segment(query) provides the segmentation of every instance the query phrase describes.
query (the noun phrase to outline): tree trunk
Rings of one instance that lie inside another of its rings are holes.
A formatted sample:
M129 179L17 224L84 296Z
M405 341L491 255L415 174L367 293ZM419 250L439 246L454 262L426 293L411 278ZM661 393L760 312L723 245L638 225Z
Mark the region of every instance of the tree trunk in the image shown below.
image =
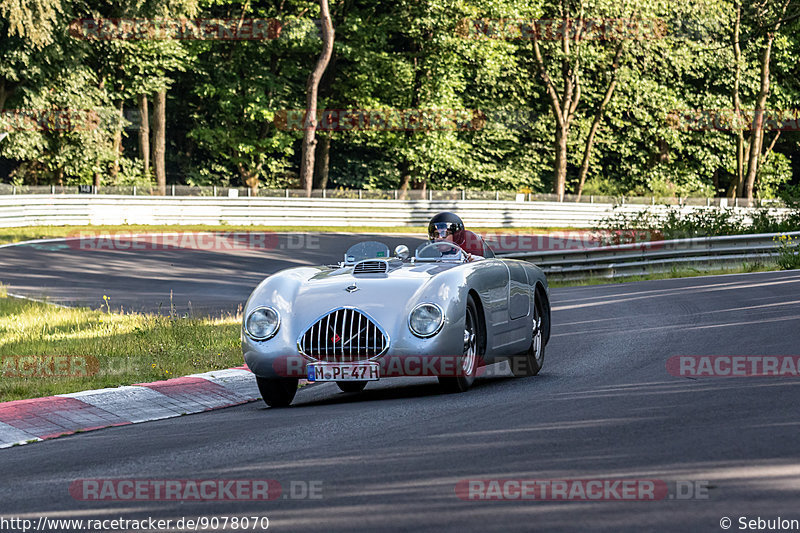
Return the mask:
M410 172L401 172L401 183L400 185L398 199L403 200L407 199L407 193L411 180L411 176Z
M558 201L562 201L565 193L566 174L567 164L567 146L568 130L557 124L555 135L555 162L554 167L555 189L555 193L558 197Z
M249 188L253 196L257 196L259 184L258 172L259 168L254 171L247 168L241 163L239 163L238 168L242 182Z
M744 187L744 183L743 174L745 162L744 145L744 137L743 130L739 130L737 134L737 141L736 145L737 157L737 166L734 186L731 190L736 197L740 197L743 195Z
M747 173L745 180L744 196L750 201L753 197L753 190L755 178L758 169L759 155L761 151L763 139L763 130L764 110L769 92L769 66L770 56L773 39L772 34L767 37L767 42L761 60L761 88L756 103L753 115L752 130L750 137L749 154Z
M741 76L741 50L739 40L740 36L741 16L741 5L739 0L735 0L734 3L736 11L736 19L734 27L733 43L735 64L735 71L733 95L734 111L734 123L737 130L736 149L736 173L734 179L734 186L730 188L729 196L741 197L744 189L744 181L743 177L744 169L744 134L741 122L741 105L739 93L739 87Z
M0 78L0 110L5 109L5 105L8 99L12 97L15 93L17 89L21 84L21 82L11 82L7 79L3 78Z
M301 186L305 191L307 197L311 196L316 145L315 132L317 124L316 116L317 112L317 96L320 81L331 57L334 41L334 32L328 6L328 0L319 0L322 25L323 48L315 67L310 74L307 83L307 96L306 115L304 125L304 134L302 143L300 177Z
M323 189L327 188L329 178L330 152L330 148L332 139L329 133L318 140L315 152L314 173L313 180L314 188ZM319 96L323 98L330 97L332 93L331 88L336 71L337 55L334 49L331 55L331 57L324 74L320 81L319 92Z
M753 116L752 130L750 138L749 152L744 194L748 201L752 201L753 197L755 179L758 169L763 140L764 114L766 102L769 94L770 82L770 62L771 50L774 39L781 26L781 22L790 1L786 0L781 9L774 27L768 30L765 40L765 46L760 60L761 72L761 87L757 98Z
M165 125L166 89L162 89L156 92L154 104L153 149L153 163L159 194L163 196L166 195L165 147Z
M424 78L423 74L429 74L428 72L423 73L423 69L420 59L423 55L420 50L420 46L415 39L409 44L409 48L413 56L413 63L414 75L412 87L412 92L409 105L410 109L419 109L421 104L421 97ZM403 200L407 199L409 187L413 188L412 181L414 177L414 166L408 155L409 150L401 150L401 159L398 165L398 169L401 177L398 199ZM407 130L404 133L404 141L406 148L413 143L414 132Z
M566 31L562 34L561 47L561 74L563 82L563 93L559 94L547 71L537 37L536 32L533 32L532 44L538 73L546 88L550 106L555 122L555 152L554 175L554 191L559 200L563 200L566 185L567 153L569 128L581 96L581 85L579 76L580 68L580 54L575 54L575 63L571 65L570 38ZM574 20L578 21L577 31L578 37L582 31L583 25L582 21L583 7L581 6L580 15ZM567 4L562 0L560 4L560 12L562 20L567 17ZM576 48L580 45L580 38L575 38Z
M112 182L116 182L118 177L120 156L122 152L122 131L123 109L123 102L121 99L118 104L117 123L114 131L113 140L113 145L114 159L112 165L110 175L111 173Z
M398 196L398 199L403 200L407 199L409 189L419 191L422 199L424 199L427 191L427 179L423 177L415 177L415 173L411 164L408 160L402 160L399 166L401 177L401 183Z
M331 138L328 134L319 139L317 144L315 158L314 177L313 181L315 185L314 186L319 189L326 189L327 187L329 174L329 156L330 152Z
M6 84L6 79L0 79L0 110L5 109L5 103L9 97L13 94L14 90L12 89L9 90Z
M140 119L139 128L139 145L140 157L142 158L144 167L144 175L148 177L150 169L150 143L149 108L147 94L140 94L138 103Z

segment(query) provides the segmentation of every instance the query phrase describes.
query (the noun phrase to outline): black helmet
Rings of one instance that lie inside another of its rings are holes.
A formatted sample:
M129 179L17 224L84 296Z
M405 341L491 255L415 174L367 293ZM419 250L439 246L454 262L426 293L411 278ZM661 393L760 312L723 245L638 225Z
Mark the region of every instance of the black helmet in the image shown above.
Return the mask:
M442 212L431 218L428 227L428 235L430 240L433 241L438 238L444 238L448 235L452 235L454 243L459 245L463 244L465 228L463 222L456 214L449 212Z

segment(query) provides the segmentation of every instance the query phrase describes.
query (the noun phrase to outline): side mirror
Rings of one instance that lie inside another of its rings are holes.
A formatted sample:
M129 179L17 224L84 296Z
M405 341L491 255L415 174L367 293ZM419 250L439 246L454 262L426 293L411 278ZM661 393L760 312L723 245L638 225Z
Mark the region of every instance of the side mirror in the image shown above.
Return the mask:
M395 248L394 252L394 256L402 260L406 260L410 255L409 248L405 245L399 245Z

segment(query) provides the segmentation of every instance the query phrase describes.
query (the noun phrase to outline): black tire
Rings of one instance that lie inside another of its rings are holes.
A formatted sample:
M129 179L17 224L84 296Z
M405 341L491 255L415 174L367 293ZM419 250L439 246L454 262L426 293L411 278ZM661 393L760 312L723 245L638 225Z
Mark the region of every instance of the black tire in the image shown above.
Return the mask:
M458 362L460 369L459 375L455 377L445 376L439 376L439 384L446 393L459 393L467 391L473 385L482 354L480 352L484 345L482 328L479 319L478 310L472 295L468 295L465 321L464 352Z
M342 392L349 393L359 393L363 391L367 384L367 381L337 381L336 383L339 388Z
M260 392L265 403L271 407L285 407L290 405L297 391L298 385L298 378L264 378L256 376L257 384Z
M514 375L519 377L534 376L539 373L543 365L545 352L544 331L544 320L541 303L537 298L534 304L533 328L532 341L530 346L525 354L512 358L511 362L511 368Z

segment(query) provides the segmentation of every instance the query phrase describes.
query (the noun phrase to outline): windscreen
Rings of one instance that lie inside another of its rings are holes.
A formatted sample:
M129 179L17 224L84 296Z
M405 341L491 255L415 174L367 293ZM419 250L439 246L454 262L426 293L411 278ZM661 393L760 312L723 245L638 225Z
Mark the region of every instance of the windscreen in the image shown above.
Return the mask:
M388 259L390 256L390 251L387 245L377 241L365 241L350 247L345 254L345 263L354 263L366 259L375 259L373 258Z
M427 243L422 244L415 250L415 256L417 260L426 261L434 261L438 260L447 261L460 261L463 256L462 248L450 242L444 241L439 242Z

